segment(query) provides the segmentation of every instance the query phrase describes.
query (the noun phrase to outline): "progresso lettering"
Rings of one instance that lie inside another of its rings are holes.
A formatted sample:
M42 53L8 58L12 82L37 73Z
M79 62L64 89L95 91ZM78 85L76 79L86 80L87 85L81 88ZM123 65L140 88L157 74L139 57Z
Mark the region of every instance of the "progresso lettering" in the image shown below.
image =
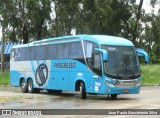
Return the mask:
M76 63L74 62L67 62L65 63L55 63L54 68L75 68L76 67Z

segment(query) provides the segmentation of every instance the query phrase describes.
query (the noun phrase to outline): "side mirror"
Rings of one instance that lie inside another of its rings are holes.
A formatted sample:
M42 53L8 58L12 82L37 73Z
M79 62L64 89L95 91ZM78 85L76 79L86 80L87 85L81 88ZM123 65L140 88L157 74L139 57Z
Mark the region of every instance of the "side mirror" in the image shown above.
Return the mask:
M108 61L108 52L107 51L103 49L95 48L95 50L101 52L103 55L103 61Z
M148 53L146 53L143 49L137 48L136 51L138 56L144 56L145 58L145 62L148 63L149 63L149 57Z

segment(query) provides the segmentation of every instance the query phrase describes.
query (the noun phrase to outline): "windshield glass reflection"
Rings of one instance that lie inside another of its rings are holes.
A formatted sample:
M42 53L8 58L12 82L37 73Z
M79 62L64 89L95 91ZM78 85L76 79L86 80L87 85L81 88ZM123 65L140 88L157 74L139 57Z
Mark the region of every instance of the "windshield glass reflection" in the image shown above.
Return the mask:
M105 73L106 75L116 79L116 78L119 79L117 78L126 79L132 78L134 79L140 76L140 71L139 62L137 56L136 57L135 47L130 47L114 46L102 46L102 48L108 51L108 62L105 62Z

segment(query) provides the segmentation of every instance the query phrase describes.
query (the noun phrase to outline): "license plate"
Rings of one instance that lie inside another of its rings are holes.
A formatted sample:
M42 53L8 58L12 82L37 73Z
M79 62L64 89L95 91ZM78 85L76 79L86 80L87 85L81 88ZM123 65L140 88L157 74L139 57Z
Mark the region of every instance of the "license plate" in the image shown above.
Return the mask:
M126 93L128 93L130 91L125 89L121 92Z

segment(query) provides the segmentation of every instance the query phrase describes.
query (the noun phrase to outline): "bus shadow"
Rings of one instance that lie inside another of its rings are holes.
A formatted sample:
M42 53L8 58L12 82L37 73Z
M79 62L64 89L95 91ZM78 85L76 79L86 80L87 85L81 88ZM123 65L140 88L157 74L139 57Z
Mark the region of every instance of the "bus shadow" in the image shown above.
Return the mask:
M88 100L102 100L107 101L105 100L110 101L121 101L132 100L130 101L134 100L138 100L137 99L136 97L129 97L121 95L118 95L116 99L112 99L109 95L93 95L87 94L87 98L85 99L81 99L79 94L75 93L68 92L64 92L57 94L56 93L50 94L46 92L42 92L39 94L49 95L47 96L52 96L61 97L63 100L63 98L66 99L70 99L71 98L83 100L83 101Z
M80 95L78 94L80 93L74 92L68 92L64 91L61 93L54 93L50 94L45 90L41 90L41 92L39 93L31 93L34 94L39 94L51 97L53 96L60 97L60 99L70 99L72 98L76 100L78 99L83 101L88 100L99 100L103 101L101 100L107 101L105 100L110 101L124 101L128 100L131 101L138 100L138 98L133 96L132 97L129 95L119 95L118 94L117 99L110 99L112 98L108 95L93 95L87 94L87 98L85 99L81 99ZM20 90L16 90L13 92L18 93L22 93Z

